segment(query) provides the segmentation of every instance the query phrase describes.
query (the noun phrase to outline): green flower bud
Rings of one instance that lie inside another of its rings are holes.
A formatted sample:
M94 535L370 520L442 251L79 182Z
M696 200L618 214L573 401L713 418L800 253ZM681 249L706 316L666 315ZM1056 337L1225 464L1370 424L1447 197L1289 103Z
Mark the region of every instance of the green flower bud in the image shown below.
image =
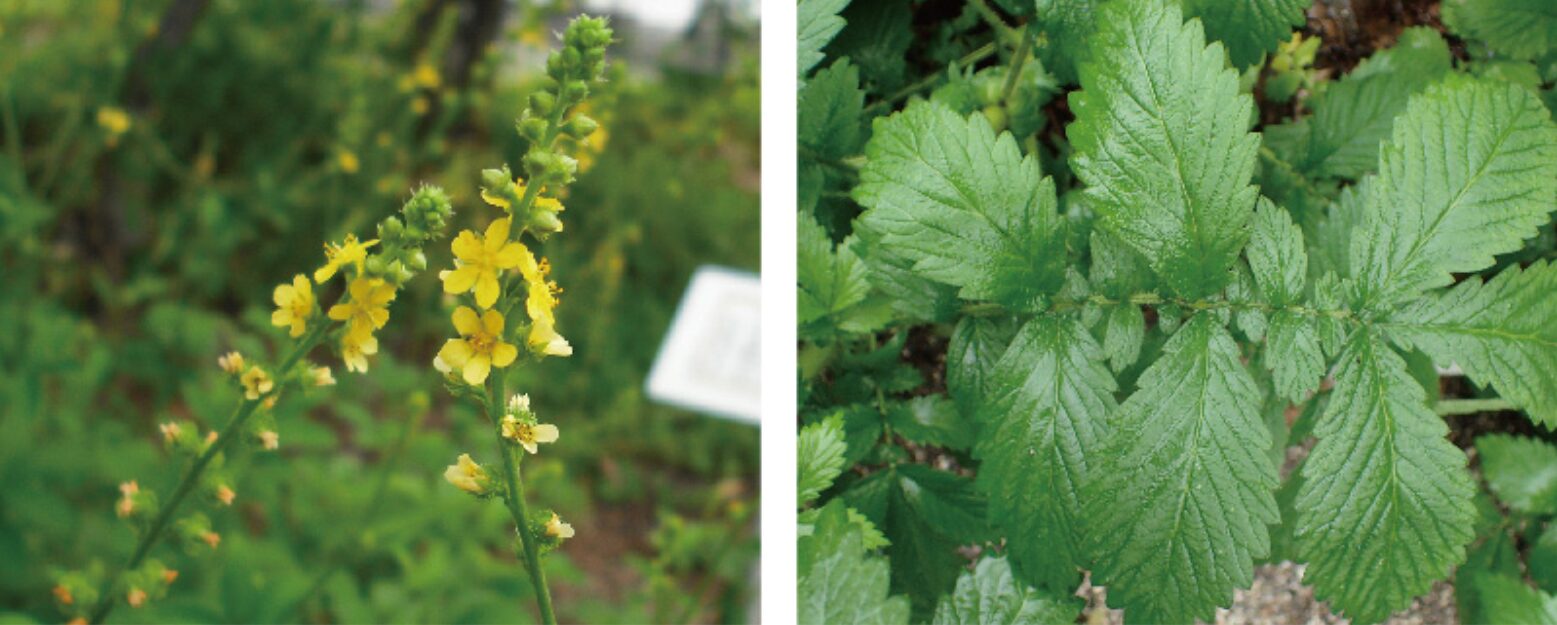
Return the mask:
M596 121L586 115L581 114L577 114L568 121L563 127L563 131L570 136L581 139L590 135L598 129L599 125Z
M521 120L518 125L518 131L523 137L532 142L539 143L544 139L547 128L547 120L536 117L530 117Z
M401 236L404 230L404 224L397 218L392 216L387 218L380 223L378 228L379 238L386 241L394 240Z
M589 94L589 88L587 83L582 80L570 80L563 83L562 95L564 100L570 102L577 102L583 100Z
M386 272L386 262L382 255L373 255L366 259L365 269L367 274L375 276L383 276Z
M554 95L545 91L538 91L531 94L529 100L529 107L538 115L543 116L551 114L556 104L556 99Z
M411 269L418 272L426 270L427 264L427 260L424 252L420 250L416 250L410 255L408 263Z

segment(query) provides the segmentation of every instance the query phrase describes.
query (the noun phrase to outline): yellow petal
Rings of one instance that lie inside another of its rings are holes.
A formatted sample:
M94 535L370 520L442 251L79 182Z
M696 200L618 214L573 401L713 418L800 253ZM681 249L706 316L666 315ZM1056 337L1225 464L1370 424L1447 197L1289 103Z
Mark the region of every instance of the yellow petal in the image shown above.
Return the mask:
M300 295L307 296L311 296L311 285L306 276L302 274L295 274L293 281L293 286Z
M354 307L349 304L336 304L331 307L327 314L329 318L338 321L343 321L350 318Z
M500 269L508 269L519 267L523 264L526 257L530 255L529 251L523 244L516 242L509 242L500 249L492 259L493 265ZM535 265L532 257L528 265Z
M322 283L334 276L338 268L336 264L331 262L317 269L314 274L314 281L317 283Z
M466 341L459 339L448 339L438 354L442 361L451 368L460 368L469 360L472 354L472 350Z
M452 319L454 325L457 331L463 336L469 336L480 330L480 324L479 317L475 311L467 306L460 306L454 311Z
M460 234L452 243L451 248L456 257L462 260L473 260L479 258L482 250L482 242L477 237L475 233L469 230L464 230Z
M539 443L552 443L559 439L559 430L554 424L539 424L534 427L535 440Z
M445 293L454 294L463 293L470 290L474 285L479 274L478 268L473 265L466 265L451 271L447 271L442 274L444 281L443 285Z
M494 310L487 310L482 317L482 323L486 332L495 336L500 336L504 327L504 319L501 313Z
M348 290L353 302L360 304L370 301L374 280L359 278L350 283Z
M499 342L492 348L492 365L498 367L505 367L511 364L516 358L518 354L518 348L510 343Z
M275 287L273 294L273 301L276 306L285 306L293 300L295 296L295 289L290 285L283 284Z
M290 336L294 338L299 337L306 331L306 321L301 318L295 318L291 324Z
M374 328L382 328L387 322L390 316L388 310L381 308L370 309L368 314Z
M463 377L466 382L472 385L479 385L483 383L489 375L491 362L489 358L485 355L477 354L465 363L463 370Z
M531 454L534 454L538 453L538 446L533 442L525 441L520 443L524 450Z
M485 233L485 249L489 252L494 253L501 249L508 240L511 227L511 219L506 218L493 221L488 227Z
M383 281L376 281L377 285L372 291L369 300L370 304L376 306L383 306L394 300L396 296L396 289L394 285Z
M290 310L284 308L273 311L271 321L274 326L284 326L290 324L292 321L292 314Z
M358 339L356 344L359 351L364 354L376 354L378 350L378 342L376 338L370 335Z
M485 189L481 193L482 198L491 205L506 209L509 208L509 203L507 200L495 195L488 193Z
M489 308L496 302L501 290L495 273L489 269L480 273L475 284L475 295L477 303L483 308Z

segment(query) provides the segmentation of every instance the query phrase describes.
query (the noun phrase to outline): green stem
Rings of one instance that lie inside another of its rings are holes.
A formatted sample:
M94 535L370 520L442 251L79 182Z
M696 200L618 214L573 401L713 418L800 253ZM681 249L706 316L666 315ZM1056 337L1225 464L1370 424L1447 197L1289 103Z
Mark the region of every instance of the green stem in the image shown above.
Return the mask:
M1019 80L1020 74L1033 46L1034 27L1030 24L1023 27L1020 41L1010 64L1007 78L1002 90L1001 102L1008 105Z
M507 485L507 492L504 498L511 515L515 521L525 555L524 562L534 587L542 622L547 625L555 625L556 621L546 580L540 561L537 540L530 528L526 506L520 466L521 458L515 456L523 451L516 445L512 445L502 436L500 418L503 411L503 381L500 375L492 375L487 410L489 418L493 422L503 461Z
M1518 410L1518 408L1510 402L1501 398L1492 399L1446 399L1438 402L1433 406L1436 414L1443 416L1503 411Z
M213 459L238 437L242 427L264 401L280 389L275 389L271 393L252 400L243 400L217 438L196 460L185 473L171 496L161 507L139 542L129 561L106 580L100 592L100 596L91 613L89 621L94 624L102 622L117 604L115 600L117 586L125 573L138 567L161 536L182 502L199 482L201 475ZM319 323L300 341L276 371L275 379L283 379L301 358L322 336L327 323Z
M1008 43L1014 42L1017 38L1015 31L991 8L985 0L970 0L970 3L980 15L991 27L997 35Z
M873 103L865 108L864 112L867 117L880 113L883 109L888 108L896 102L911 96L938 83L943 77L942 72L936 72L894 93L886 98ZM996 52L997 46L995 42L989 42L969 53L957 61L948 73L959 68L970 66L988 57Z

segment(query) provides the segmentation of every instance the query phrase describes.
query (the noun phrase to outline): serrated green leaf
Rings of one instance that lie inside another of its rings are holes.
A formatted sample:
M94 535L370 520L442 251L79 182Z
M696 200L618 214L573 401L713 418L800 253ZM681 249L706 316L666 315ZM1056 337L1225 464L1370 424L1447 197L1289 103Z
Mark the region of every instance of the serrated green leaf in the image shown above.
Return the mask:
M1531 578L1541 589L1549 591L1557 590L1557 525L1549 522L1529 549L1526 559Z
M965 316L957 322L948 345L946 360L946 382L948 393L957 403L959 411L970 417L979 416L981 408L993 394L989 381L1018 328L1014 319L1007 317L987 317Z
M846 508L847 520L859 530L863 547L867 551L873 551L887 547L890 543L881 532L870 520L852 508ZM800 512L797 516L797 537L812 536L815 532L815 525L822 512L823 508L813 508Z
M1117 373L1134 364L1140 353L1145 333L1145 323L1144 314L1139 306L1127 304L1113 307L1108 314L1104 331L1103 350L1107 355L1111 369Z
M1425 26L1404 30L1393 47L1376 53L1347 75L1330 85L1323 98L1313 104L1314 115L1301 121L1267 129L1273 148L1297 170L1311 177L1355 179L1376 169L1379 144L1389 136L1395 117L1404 110L1410 97L1420 92L1449 72L1451 57L1447 44L1436 31ZM1282 143L1273 139L1286 135L1292 135Z
M844 623L899 625L909 620L909 603L905 598L889 596L889 569L886 559L869 555L863 545L861 531L849 519L842 502L836 500L821 510L811 535L799 538L797 551L799 604L797 614L800 623Z
M1506 575L1517 579L1521 574L1518 555L1507 531L1498 530L1476 542L1468 552L1466 562L1457 568L1454 577L1456 608L1461 623L1494 623L1487 616L1487 611L1481 595L1478 578L1490 575Z
M1317 388L1325 373L1325 364L1317 327L1312 319L1289 311L1278 311L1272 317L1266 337L1265 363L1273 373L1273 383L1276 394L1294 403L1302 402L1309 393Z
M857 201L868 208L860 220L881 234L881 245L914 261L915 272L934 280L959 287L963 298L993 300L1017 308L1035 308L1060 287L1063 278L1064 246L1052 180L1043 176L1035 158L1023 156L1009 133L997 136L982 114L965 118L934 102L917 102L898 114L878 121L866 149L867 161L854 192Z
M1075 622L1082 606L1080 598L1073 596L1051 596L1025 585L1014 577L1009 563L1003 557L985 557L979 561L973 572L965 572L958 578L954 592L940 600L931 623L938 625L1008 625L1067 624Z
M823 228L809 215L801 213L797 226L797 278L799 285L797 296L798 323L805 324L838 314L863 301L868 294L870 286L866 277L866 268L846 243L834 248L832 241Z
M1527 90L1513 85L1454 76L1412 98L1404 113L1395 122L1391 140L1381 148L1379 174L1369 190L1366 214L1354 236L1350 264L1367 303L1375 308L1386 307L1426 290L1451 284L1452 273L1477 271L1493 265L1495 255L1515 250L1546 221L1557 197L1557 130L1539 100Z
M1484 41L1495 50L1518 59L1529 60L1548 54L1557 46L1557 5L1547 0L1445 0L1441 7L1444 22L1455 34Z
M835 479L844 470L844 454L847 449L841 417L834 415L821 422L804 427L799 433L797 450L798 480L797 504L804 506L819 496L821 492L830 487Z
M1292 222L1287 212L1263 197L1259 201L1253 221L1253 228L1246 253L1257 290L1265 303L1277 308L1303 300L1308 262L1302 231Z
M880 95L895 92L905 84L907 76L906 54L915 37L911 22L912 8L908 0L853 0L842 13L847 25L828 46L827 52L836 57L847 57L861 68L863 85L868 92Z
M1557 622L1557 598L1530 587L1517 577L1492 574L1476 576L1474 584L1475 591L1479 594L1487 622L1502 625L1550 625Z
M864 140L863 107L865 94L860 90L858 69L844 59L816 73L800 90L797 100L797 138L803 158L809 155L826 159L840 159L857 154Z
M1071 93L1071 107L1077 118L1067 131L1075 151L1071 162L1075 174L1086 183L1089 205L1099 214L1098 225L1146 256L1159 276L1176 294L1195 299L1220 291L1228 282L1228 271L1248 237L1247 226L1258 192L1250 183L1259 143L1258 135L1247 131L1253 100L1240 92L1237 73L1226 67L1219 43L1206 46L1199 21L1184 22L1177 6L1158 0L1134 0L1103 5L1098 12L1099 29L1092 41L1092 55L1080 72L1081 91Z
M1334 203L1330 205L1326 215L1316 226L1311 253L1317 276L1332 271L1336 276L1350 275L1350 255L1353 233L1361 222L1366 210L1368 189L1375 178L1367 177L1353 185L1343 188Z
M845 26L845 20L837 15L849 5L849 0L800 0L797 11L798 41L798 73L802 78L825 57L822 50Z
M1154 283L1149 262L1146 258L1124 243L1117 237L1101 230L1095 230L1090 233L1089 244L1091 263L1087 280L1099 293L1112 298L1122 299L1134 294L1150 291Z
M1528 514L1546 515L1557 514L1557 448L1535 439L1504 434L1487 434L1476 439L1475 446L1481 458L1482 473L1492 491L1502 503L1517 511Z
M1474 276L1442 294L1436 294L1415 302L1388 318L1385 326L1391 338L1404 345L1420 348L1440 364L1456 363L1476 383L1493 387L1499 394L1530 414L1532 420L1557 428L1557 320L1557 266L1541 260L1523 270L1513 265L1485 283Z
M1292 31L1306 23L1305 11L1313 0L1252 0L1241 2L1229 2L1225 0L1183 0L1185 17L1197 17L1202 20L1207 37L1225 43L1231 61L1236 67L1247 68L1259 62L1264 54L1276 50L1281 43L1291 39Z
M1060 80L1066 83L1074 83L1077 78L1077 65L1088 54L1087 42L1095 29L1098 0L1036 0L1035 23L1044 35L1048 45L1040 50L1040 57L1045 66L1050 68Z
M970 479L920 465L897 464L857 483L844 493L844 498L880 528L892 543L887 552L891 562L893 587L911 596L915 612L928 614L934 607L934 600L952 588L961 557L955 551L958 545L987 537L986 502L974 489Z
M1336 383L1325 412L1314 428L1318 441L1303 466L1304 485L1298 496L1296 534L1300 556L1308 563L1304 580L1315 588L1315 595L1355 622L1378 622L1408 605L1463 558L1472 534L1474 488L1466 468L1466 456L1446 440L1447 426L1425 405L1423 389L1407 374L1405 362L1376 337L1359 330L1349 341L1335 376Z
M853 235L857 240L856 251L869 269L868 279L872 286L890 301L892 309L899 318L909 321L948 321L956 315L962 303L958 298L956 287L929 280L914 272L912 259L882 244L882 233L870 224L856 221Z
M1137 389L1120 408L1109 445L1095 459L1087 489L1089 521L1086 532L1093 556L1093 584L1108 586L1110 604L1123 608L1130 622L1177 623L1212 619L1216 607L1229 605L1235 588L1247 587L1253 579L1253 560L1269 553L1268 525L1279 520L1273 492L1279 484L1276 469L1265 454L1272 439L1260 416L1260 391L1241 361L1241 353L1230 335L1209 314L1197 314L1164 345L1162 356L1141 375Z
M989 497L991 518L1007 538L1007 551L1024 579L1033 585L1052 590L1073 589L1083 560L1079 548L1082 529L1086 524L1081 488L1087 476L1089 462L1096 462L1108 417L1117 408L1112 393L1118 388L1104 365L1102 351L1085 327L1073 318L1038 316L1021 329L992 374L989 387L996 393L980 417L982 425L975 453L982 461L976 482Z

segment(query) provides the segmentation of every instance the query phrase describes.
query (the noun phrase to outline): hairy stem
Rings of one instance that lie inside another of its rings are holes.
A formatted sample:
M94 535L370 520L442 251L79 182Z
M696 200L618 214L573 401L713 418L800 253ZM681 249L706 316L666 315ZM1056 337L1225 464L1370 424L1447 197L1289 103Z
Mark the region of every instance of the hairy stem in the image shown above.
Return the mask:
M89 619L92 624L101 623L118 603L113 599L117 595L116 588L126 572L138 568L163 533L182 502L194 488L210 462L236 438L242 427L264 401L280 389L275 389L272 393L253 400L242 400L234 414L215 440L185 472L170 498L164 502L138 543L130 559L105 581ZM276 371L274 378L283 379L296 364L322 337L328 323L318 323L294 348Z
M942 72L935 72L924 78L911 84L883 99L871 104L863 110L867 117L878 113L894 104L936 84L944 78ZM956 62L951 71L972 65L988 57L996 52L997 46L995 42L989 42L965 55Z
M1017 38L1016 33L985 0L970 0L970 3L980 15L983 20L996 32L997 36L1009 43L1014 42Z
M507 491L504 498L519 533L524 553L524 562L534 587L542 620L547 625L555 625L556 621L546 580L540 561L538 544L529 524L520 468L519 447L512 444L502 436L500 420L503 410L503 381L500 375L494 375L490 378L487 410L489 418L493 423L504 465Z
M1009 104L1011 98L1019 81L1020 74L1029 56L1033 46L1034 32L1034 27L1030 24L1023 27L1020 41L1015 51L1009 66L1007 79L1003 87L1001 100L1002 104Z

